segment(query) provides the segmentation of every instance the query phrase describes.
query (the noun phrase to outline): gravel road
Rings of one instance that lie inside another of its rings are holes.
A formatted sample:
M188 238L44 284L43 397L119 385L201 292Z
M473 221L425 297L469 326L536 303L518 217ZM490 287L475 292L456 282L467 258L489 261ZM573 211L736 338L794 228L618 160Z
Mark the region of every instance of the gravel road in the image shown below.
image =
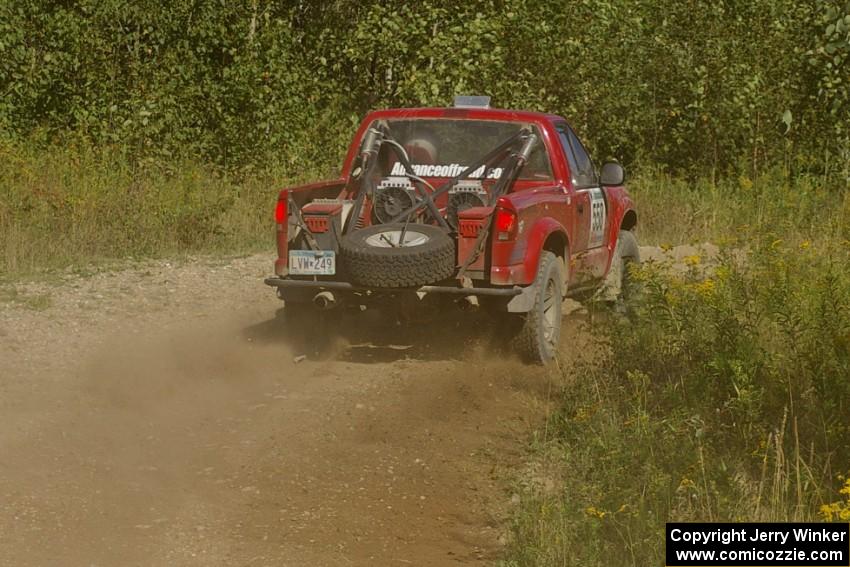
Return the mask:
M146 262L84 274L55 274L39 281L0 285L0 565L144 566L203 565L347 566L356 565L492 565L507 542L509 509L517 500L510 483L546 482L537 472L524 473L528 434L545 423L560 373L520 364L498 341L494 323L483 314L465 313L448 318L427 317L418 325L397 325L393 316L367 311L324 331L288 327L273 292L261 283L273 263L268 254L236 258L196 258L175 262ZM592 356L585 315L580 309L567 316L560 349L567 365L577 356ZM694 254L714 257L716 246L642 247L642 258L684 266L682 259Z
M512 497L509 480L522 463L527 434L544 421L553 380L551 371L528 367L506 354L489 337L493 325L484 315L458 316L445 325L431 321L413 329L367 313L345 322L319 350L275 314L281 304L261 282L273 261L267 254L233 259L197 258L177 263L149 262L83 275L68 273L39 282L3 284L0 294L0 565L251 565L302 566L491 564L504 546Z

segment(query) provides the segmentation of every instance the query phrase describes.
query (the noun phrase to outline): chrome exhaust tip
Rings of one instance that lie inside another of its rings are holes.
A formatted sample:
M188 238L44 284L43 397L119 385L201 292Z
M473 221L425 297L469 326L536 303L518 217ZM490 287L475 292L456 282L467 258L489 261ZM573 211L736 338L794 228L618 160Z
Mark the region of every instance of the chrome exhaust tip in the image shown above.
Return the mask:
M318 308L324 310L330 309L337 305L336 298L332 292L328 291L321 291L314 296L313 301L314 305Z

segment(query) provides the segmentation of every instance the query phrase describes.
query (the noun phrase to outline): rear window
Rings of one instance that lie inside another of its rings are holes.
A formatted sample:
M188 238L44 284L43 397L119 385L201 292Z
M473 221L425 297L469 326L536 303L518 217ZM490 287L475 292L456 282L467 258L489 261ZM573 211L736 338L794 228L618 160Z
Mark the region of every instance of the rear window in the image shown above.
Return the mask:
M511 122L444 118L440 119L392 119L383 121L388 125L390 136L402 145L408 154L415 173L423 177L448 178L454 177L476 162L523 128L530 127L539 140L520 175L521 179L552 180L549 157L538 128L534 125L518 122ZM382 147L380 161L384 176L402 175L404 171L401 163L397 162L395 153L386 147ZM489 177L494 179L501 176L503 170L498 167L491 171ZM475 172L474 177L483 177L483 169Z

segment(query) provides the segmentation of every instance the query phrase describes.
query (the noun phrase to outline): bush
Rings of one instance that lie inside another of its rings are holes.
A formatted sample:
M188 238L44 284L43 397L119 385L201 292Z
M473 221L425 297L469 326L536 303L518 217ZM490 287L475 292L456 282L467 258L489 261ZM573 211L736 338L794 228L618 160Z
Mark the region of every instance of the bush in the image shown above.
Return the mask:
M848 223L850 196L823 198L815 230L799 231L800 219L786 212L775 212L769 221L738 231L735 240L729 238L714 261L691 255L683 266L665 262L646 262L633 273L643 290L628 319L615 319L595 331L607 350L603 360L572 369L563 393L563 409L553 418L555 434L539 459L552 460L563 489L553 496L534 492L516 519L516 541L508 564L563 565L609 565L614 557L618 564L645 565L662 563L665 521L779 521L829 519L847 511L838 492L850 455L850 291Z

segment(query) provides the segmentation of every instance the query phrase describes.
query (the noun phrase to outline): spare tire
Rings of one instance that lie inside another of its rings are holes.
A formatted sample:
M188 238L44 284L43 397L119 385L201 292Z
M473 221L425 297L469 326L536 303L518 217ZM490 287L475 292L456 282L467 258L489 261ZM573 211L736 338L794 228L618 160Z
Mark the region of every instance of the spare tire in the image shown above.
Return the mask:
M436 226L420 224L408 224L405 232L403 224L380 224L357 230L344 237L340 244L340 260L342 271L354 284L379 288L401 288L416 287L441 281L452 276L455 270L455 245L448 233ZM405 239L402 246L398 246L403 230Z

